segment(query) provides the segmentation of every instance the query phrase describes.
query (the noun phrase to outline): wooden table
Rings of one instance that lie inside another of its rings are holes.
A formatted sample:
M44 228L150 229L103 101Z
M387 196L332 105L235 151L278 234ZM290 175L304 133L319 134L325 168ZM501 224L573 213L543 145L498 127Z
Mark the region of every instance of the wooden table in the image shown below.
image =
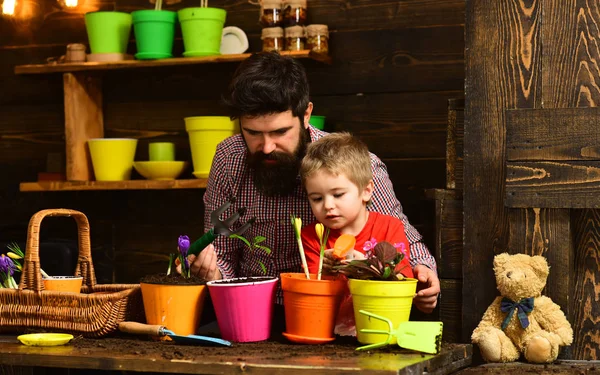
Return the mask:
M50 368L87 369L164 373L197 374L231 374L248 373L293 375L310 373L321 374L358 373L381 374L449 374L471 364L472 346L467 344L445 344L441 353L435 356L422 354L401 349L397 345L366 352L355 352L356 343L328 344L316 346L296 345L271 341L261 343L239 344L229 347L176 345L171 342L146 341L125 338L93 339L77 338L65 346L49 347L33 347L19 344L15 336L0 336L0 366L26 366Z

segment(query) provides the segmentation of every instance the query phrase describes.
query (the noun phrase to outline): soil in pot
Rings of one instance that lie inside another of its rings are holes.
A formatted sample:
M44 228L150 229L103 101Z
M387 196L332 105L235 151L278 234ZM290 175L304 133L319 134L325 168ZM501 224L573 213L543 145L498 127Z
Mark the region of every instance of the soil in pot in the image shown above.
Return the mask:
M147 275L140 280L141 283L155 284L172 285L205 285L207 281L197 276L193 275L188 279L182 277L178 274L174 274L168 275L165 273L161 273L159 274Z
M251 282L258 282L270 280L274 279L274 277L255 276L257 277L243 277L231 279L220 280L218 284L239 284Z

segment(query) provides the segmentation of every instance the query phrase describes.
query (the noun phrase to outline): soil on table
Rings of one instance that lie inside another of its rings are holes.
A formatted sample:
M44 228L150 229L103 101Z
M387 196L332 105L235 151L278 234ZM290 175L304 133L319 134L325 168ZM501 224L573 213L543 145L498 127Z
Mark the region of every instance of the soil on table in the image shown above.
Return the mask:
M221 362L239 361L243 362L258 358L265 360L283 361L298 357L322 356L327 359L340 359L357 357L370 352L358 352L354 349L360 345L354 337L338 337L334 343L317 345L300 345L291 343L284 338L254 343L233 343L233 347L217 346L189 345L177 344L171 341L158 341L143 337L139 338L131 335L119 334L108 338L92 339L80 337L70 341L73 346L83 350L87 349L94 350L99 348L124 355L135 355L151 357L159 356L168 360L200 360L209 356L214 357L222 356ZM414 353L400 348L397 345L376 349L378 353ZM441 350L452 349L452 344L444 344Z

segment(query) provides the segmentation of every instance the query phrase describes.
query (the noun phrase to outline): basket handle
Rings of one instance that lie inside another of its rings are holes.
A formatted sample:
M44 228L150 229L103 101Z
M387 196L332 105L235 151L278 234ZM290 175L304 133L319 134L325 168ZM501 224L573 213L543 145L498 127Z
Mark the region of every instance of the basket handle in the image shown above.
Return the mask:
M79 251L77 264L74 275L83 277L82 284L92 287L96 284L96 279L91 254L90 231L90 227L88 219L82 212L69 209L46 209L38 212L33 215L29 222L25 258L23 266L21 279L19 285L19 290L28 289L38 291L44 290L40 269L39 246L39 238L41 223L44 218L54 216L69 217L73 217L76 221L78 229L78 247Z

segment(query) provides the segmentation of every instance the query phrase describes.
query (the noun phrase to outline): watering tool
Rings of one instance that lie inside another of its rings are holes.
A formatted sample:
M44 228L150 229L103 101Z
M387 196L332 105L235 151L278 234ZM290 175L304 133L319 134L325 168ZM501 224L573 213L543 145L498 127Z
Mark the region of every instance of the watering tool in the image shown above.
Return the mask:
M337 239L334 244L333 252L333 256L338 260L345 259L347 254L354 248L356 241L355 236L348 234L342 234Z
M226 202L211 213L210 217L213 227L200 238L191 245L189 249L188 254L198 255L206 246L213 242L217 235L229 236L233 234L241 235L251 227L256 218L252 218L235 231L230 230L229 227L235 223L239 218L245 214L247 208L243 207L239 208L234 214L224 220L220 220L220 215L228 209L231 204L235 203L236 199L235 197L230 197Z
M161 337L163 336L167 336L177 343L188 344L215 344L227 346L232 346L232 342L225 340L206 336L190 335L185 336L176 334L165 327L160 325L152 325L135 322L121 322L118 329L122 332L134 334L144 334Z
M402 322L397 329L394 329L391 322L388 318L363 310L359 310L360 313L376 319L382 320L388 324L389 330L360 329L361 333L379 333L387 335L387 339L379 343L372 344L359 347L355 350L367 350L387 346L394 337L396 337L398 345L403 348L414 350L431 354L436 354L440 351L443 326L443 322L424 322L420 321L416 322L410 321Z

